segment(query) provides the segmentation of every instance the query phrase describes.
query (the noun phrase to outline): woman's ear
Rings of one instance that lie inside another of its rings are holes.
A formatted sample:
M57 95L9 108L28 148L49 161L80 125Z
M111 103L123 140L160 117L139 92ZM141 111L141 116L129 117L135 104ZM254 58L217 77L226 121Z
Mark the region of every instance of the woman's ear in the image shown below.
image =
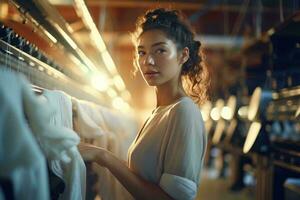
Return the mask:
M187 63L187 61L189 58L189 48L188 47L184 47L181 53L180 64L184 64L186 61Z

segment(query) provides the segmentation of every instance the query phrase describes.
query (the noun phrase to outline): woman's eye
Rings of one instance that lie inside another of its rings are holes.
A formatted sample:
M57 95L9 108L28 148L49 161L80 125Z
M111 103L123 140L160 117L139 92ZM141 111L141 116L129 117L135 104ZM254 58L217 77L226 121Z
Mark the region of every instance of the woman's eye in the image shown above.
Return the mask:
M145 55L145 52L143 51L138 51L138 55L141 56Z
M166 52L166 50L162 49L157 49L156 52L160 54Z

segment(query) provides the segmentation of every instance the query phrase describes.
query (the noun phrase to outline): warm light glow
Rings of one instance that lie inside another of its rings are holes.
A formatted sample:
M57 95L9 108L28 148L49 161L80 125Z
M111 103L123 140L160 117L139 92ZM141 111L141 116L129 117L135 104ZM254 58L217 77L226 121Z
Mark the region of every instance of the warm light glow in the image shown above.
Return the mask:
M239 116L244 119L247 117L248 113L248 106L243 106L239 108L238 113Z
M233 113L231 109L232 108L227 107L229 106L224 106L222 109L221 113L221 117L226 120L228 120L232 119Z
M55 27L60 33L67 41L71 46L75 51L77 49L77 45L76 44L70 36L57 24L53 22L53 23Z
M86 26L91 30L90 33L90 37L92 41L98 41L93 43L98 49L101 54L102 57L106 67L111 74L113 75L117 74L116 66L115 65L111 57L106 48L106 46L94 22L92 18L84 1L82 0L75 0L76 10L79 16L82 16L82 19Z
M218 121L220 119L221 115L221 111L224 105L224 100L222 99L218 99L216 103L216 106L211 110L210 114L211 118L215 121Z
M211 110L211 111L210 115L213 120L216 121L220 119L219 109L215 107Z
M29 64L30 66L34 67L36 65L34 63L30 61Z
M76 65L80 67L80 69L84 72L86 73L90 70L86 67L88 66L83 65L83 63L77 58L72 54L68 54L70 58Z
M99 49L101 53L103 51L107 48L106 47L104 41L103 41L93 20L85 3L84 0L74 0L76 8L76 11L79 16L82 16L82 19L85 24L91 31L91 37L96 40L92 40L94 41L98 41L94 43Z
M122 111L126 112L130 111L130 107L128 103L124 102L123 108Z
M9 9L8 3L1 2L0 5L0 19L6 19L8 15L8 9L9 11L8 7Z
M267 32L270 37L273 33L274 35L275 30L276 29L272 28L267 31Z
M207 101L201 108L201 113L202 117L205 122L209 120L209 117L211 109L212 106L210 101Z
M112 98L116 97L117 95L117 93L114 89L110 88L107 90L107 94Z
M44 68L42 66L38 66L38 70L40 71L44 71Z
M51 35L53 34L51 34L46 30L42 28L41 27L42 30L46 35L53 43L57 43L57 39L53 36Z
M130 95L129 91L126 90L121 93L122 98L126 101L130 101L131 97L131 93Z
M122 109L122 107L124 102L122 98L120 97L116 97L115 99L114 97L112 104L114 108L118 109Z
M109 81L105 75L103 74L99 74L92 76L91 81L92 86L98 90L101 91L106 91L108 89L109 85Z
M114 62L111 57L107 50L101 53L101 54L103 61L104 62L106 67L112 75L117 74L116 66L115 66Z
M234 116L236 111L236 106L237 102L236 97L237 96L231 95L228 100L225 110L223 111L224 113L223 112L224 117L222 116L222 112L221 115L222 117L227 120L231 120Z
M114 75L113 81L115 86L116 86L119 91L121 91L125 90L125 85L120 75L116 75L115 77Z
M91 41L95 41L93 43L100 53L105 66L108 71L113 77L113 82L116 87L121 93L121 97L127 101L131 100L131 95L127 90L126 92L126 87L124 83L122 78L118 75L118 72L114 62L111 56L107 50L106 46L102 37L98 30L97 26L96 26L92 17L84 0L74 0L75 9L79 17L80 15L82 20L85 25L90 31L89 37ZM88 67L92 69L92 71L97 71L96 67L88 60L90 59L85 58L85 63L86 63ZM116 91L112 92L112 90L108 91L108 96L114 97ZM128 103L125 107L129 107Z
M204 122L208 121L209 119L209 113L208 113L203 110L201 110L201 114Z
M213 124L213 121L211 120L209 120L205 122L206 135L207 134L209 134Z
M130 107L128 103L127 103L120 97L115 97L112 102L112 106L116 109L117 109L123 112L127 112L130 111Z
M220 141L225 128L225 124L224 120L219 120L215 129L214 135L213 136L212 141L214 144L218 144Z
M243 147L243 151L244 153L248 153L253 145L258 135L261 128L261 123L259 122L252 122L251 126L250 127L247 135L246 140Z
M83 60L85 65L93 72L97 72L98 70L91 60L78 48L76 50L77 52Z
M19 56L18 59L22 61L26 60L22 57L20 56Z
M260 87L256 87L252 95L250 100L248 114L248 118L250 121L254 120L258 112L259 108L260 101L262 90Z
M92 38L98 39L96 40L98 41L94 43L99 50L100 52L104 52L106 50L106 46L97 28L92 28L91 34Z

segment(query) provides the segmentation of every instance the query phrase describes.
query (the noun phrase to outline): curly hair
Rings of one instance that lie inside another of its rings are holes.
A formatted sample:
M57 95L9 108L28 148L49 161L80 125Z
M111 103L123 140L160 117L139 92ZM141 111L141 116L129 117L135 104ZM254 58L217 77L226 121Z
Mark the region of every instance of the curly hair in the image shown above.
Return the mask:
M209 77L207 67L203 58L202 60L203 54L200 50L201 43L194 40L195 34L190 25L186 19L180 11L176 10L169 10L162 8L147 11L145 15L139 17L136 23L136 30L132 33L132 37L134 45L136 46L136 43L141 34L147 31L152 30L160 30L164 32L168 38L172 40L176 44L177 50L181 50L186 47L189 49L189 59L183 64L181 72L181 77L183 82L183 86L185 90L192 99L199 104L204 103L208 98L208 93ZM135 72L138 71L137 58L135 55L134 64L135 68Z

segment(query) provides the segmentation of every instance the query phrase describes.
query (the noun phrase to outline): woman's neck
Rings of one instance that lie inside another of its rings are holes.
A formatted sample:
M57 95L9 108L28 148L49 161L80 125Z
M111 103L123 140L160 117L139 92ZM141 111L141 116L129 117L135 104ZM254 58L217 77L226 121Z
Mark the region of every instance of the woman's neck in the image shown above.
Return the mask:
M187 96L182 86L182 84L181 84L177 87L168 87L167 85L157 86L155 90L156 94L157 102L157 107L160 106L165 106L173 103L177 100L185 96Z

